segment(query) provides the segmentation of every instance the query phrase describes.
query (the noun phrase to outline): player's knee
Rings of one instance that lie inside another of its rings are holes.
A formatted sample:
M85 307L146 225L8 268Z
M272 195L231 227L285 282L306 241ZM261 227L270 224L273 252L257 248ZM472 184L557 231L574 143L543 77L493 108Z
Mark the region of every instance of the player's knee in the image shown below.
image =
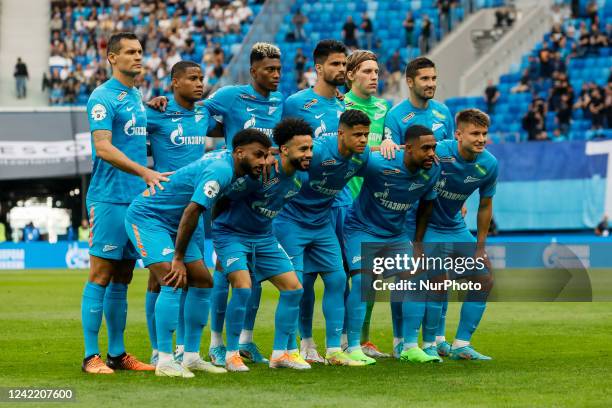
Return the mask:
M337 272L329 273L324 275L324 279L325 289L327 290L344 292L346 285L346 275L344 271Z
M229 276L229 280L233 288L237 288L246 289L246 288L251 289L252 283L248 272L244 271L238 271L230 274Z

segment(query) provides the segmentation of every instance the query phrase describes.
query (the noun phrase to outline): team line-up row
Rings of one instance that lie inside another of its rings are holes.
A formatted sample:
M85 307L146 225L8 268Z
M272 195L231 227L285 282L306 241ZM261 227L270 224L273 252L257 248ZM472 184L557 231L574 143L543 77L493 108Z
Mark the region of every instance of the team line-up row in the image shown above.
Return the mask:
M243 358L275 368L309 369L313 363L353 366L375 364L376 358L388 356L369 341L369 324L373 303L362 302L361 243L385 243L418 256L422 242L477 242L472 254L448 254L486 259L484 244L491 217L497 174L497 161L486 149L489 116L475 109L462 110L453 121L447 107L434 99L437 78L435 64L422 56L410 62L405 70L410 97L389 110L386 102L376 97L378 70L376 55L369 51L348 52L341 42L326 39L318 43L313 54L318 78L314 87L284 98L277 90L281 72L280 50L272 44L256 43L251 50L251 84L223 87L201 103L203 75L199 65L185 60L174 65L171 74L173 95L144 106L133 81L142 71L142 47L133 33L118 33L108 40L108 57L114 76L91 94L87 109L94 148L92 177L86 200L90 222L90 274L83 293L82 317L85 345L84 372L111 374L115 369L154 370L159 376L192 377L194 369L207 372L248 371ZM444 290L391 303L394 356L408 362L441 362L444 355L454 359L491 359L473 349L470 340L483 315L492 280L486 267L461 275L484 290L468 291L454 343L445 341L446 294ZM126 352L123 339L127 310L127 290L137 258L142 258L150 273L146 302L146 316L152 348L151 364L145 364ZM280 292L275 314L273 352L267 360L252 339L263 280L269 280ZM322 277L326 341L325 357L319 354L312 335L315 279ZM218 261L212 277L203 262L203 214L206 210L213 213L212 238ZM477 189L480 195L476 239L468 230L462 216L463 203ZM211 313L210 363L200 356L201 335ZM205 154L205 134L223 134L227 148ZM99 354L98 335L103 315L106 319L109 341L106 363ZM455 271L441 270L428 273L426 279L442 282ZM151 146L154 169L146 168L147 138ZM343 96L337 90L344 84L350 90ZM422 326L423 344L419 348L417 338ZM226 343L221 335L226 323ZM233 292L228 304L229 285Z

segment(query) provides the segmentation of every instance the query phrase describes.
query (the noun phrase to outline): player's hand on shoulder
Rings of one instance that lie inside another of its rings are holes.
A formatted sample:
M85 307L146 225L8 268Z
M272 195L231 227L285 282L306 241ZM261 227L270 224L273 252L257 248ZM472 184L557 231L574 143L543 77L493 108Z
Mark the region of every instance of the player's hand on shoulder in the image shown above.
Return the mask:
M186 285L187 281L187 275L185 263L181 260L173 258L171 266L171 271L163 278L165 285L172 285L174 282L173 289L182 288Z
M268 180L271 173L272 167L274 167L275 171L278 172L279 170L279 163L275 155L270 153L266 159L266 162L264 166L262 174L263 176L263 181L267 181Z
M161 190L165 190L161 182L168 182L170 179L167 177L174 173L172 172L167 172L161 173L151 169L146 168L141 176L149 188L151 195L155 194L156 190L155 188L157 187Z
M164 113L168 103L168 99L164 96L159 96L154 98L147 102L147 106L148 106L153 109L157 110Z
M394 141L390 139L386 139L381 143L380 147L380 151L383 157L388 160L393 159L395 158L396 154L397 151L401 150L401 147L393 142Z

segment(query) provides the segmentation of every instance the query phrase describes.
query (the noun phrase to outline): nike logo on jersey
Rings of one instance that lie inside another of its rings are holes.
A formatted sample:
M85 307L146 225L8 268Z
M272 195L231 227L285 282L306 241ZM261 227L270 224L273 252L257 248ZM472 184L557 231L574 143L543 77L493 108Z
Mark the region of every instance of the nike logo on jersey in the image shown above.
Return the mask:
M322 175L325 176L329 176L334 174L334 172L323 172Z
M356 264L357 262L361 261L362 257L360 256L354 256L352 260L352 264Z
M444 175L450 175L455 174L455 173L443 171L441 171L441 174Z
M316 120L317 119L321 119L320 118L325 115L325 113L321 113L323 114L315 115Z
M271 106L268 111L268 115L270 115L274 114L274 112L279 108L276 106Z
M387 112L384 112L380 113L375 113L374 116L374 120L378 120L384 117L386 113Z
M130 107L126 107L126 111L130 112L131 111L132 111L134 107L132 106Z
M397 184L393 183L389 183L385 182L384 185L385 187L394 186Z
M239 258L232 257L234 258L229 258L226 263L226 267L228 267L235 262L239 260Z
M412 191L418 189L425 186L423 185L425 184L413 183L412 183L409 188L409 191Z
M181 120L183 118L174 118L170 120L172 120L172 122L177 122Z
M196 114L195 117L195 122L198 123L203 117L203 115Z
M481 179L470 176L468 176L464 181L464 183L471 183L480 181Z
M109 252L114 250L118 248L117 246L111 245L105 245L102 250L104 252Z
M168 248L164 248L162 251L162 256L165 256L174 252L174 249Z
M255 110L257 108L247 108L249 107L246 108L247 112L251 112Z
M432 131L436 131L437 130L443 126L443 124L438 123L434 123L432 126Z

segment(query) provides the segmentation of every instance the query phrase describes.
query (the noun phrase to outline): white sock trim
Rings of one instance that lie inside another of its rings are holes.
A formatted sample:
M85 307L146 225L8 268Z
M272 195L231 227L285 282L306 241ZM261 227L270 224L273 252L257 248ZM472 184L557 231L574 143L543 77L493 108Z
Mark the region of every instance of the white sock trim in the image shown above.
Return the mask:
M223 345L223 337L221 332L217 332L211 331L211 335L210 348L221 346Z
M244 328L241 332L239 339L239 344L243 344L252 343L253 341L253 331L251 330L244 330Z
M288 352L285 350L273 350L271 357L272 359L276 359L280 357L286 353Z
M183 361L186 363L191 363L197 361L201 358L199 354L199 352L184 352Z
M463 347L469 346L471 342L457 339L455 339L452 344L452 349L457 349Z
M159 352L158 363L161 365L169 364L173 362L174 361L172 353L169 353Z
M436 336L435 340L436 344L440 344L446 341L446 340L445 336Z

